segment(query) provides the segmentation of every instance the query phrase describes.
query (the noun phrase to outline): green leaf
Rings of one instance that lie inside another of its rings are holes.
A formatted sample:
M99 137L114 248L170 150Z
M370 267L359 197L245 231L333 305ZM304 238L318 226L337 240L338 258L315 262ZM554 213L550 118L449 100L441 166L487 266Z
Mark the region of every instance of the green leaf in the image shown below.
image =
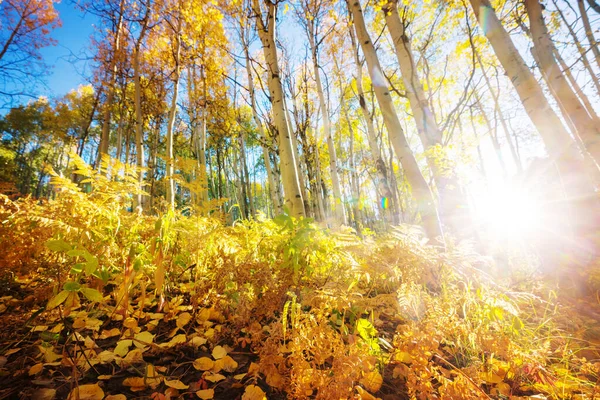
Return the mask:
M63 287L64 290L67 291L72 292L76 292L80 290L81 286L78 282L70 281L71 282L66 282Z
M58 306L64 302L67 298L69 296L70 292L66 290L63 290L51 299L49 301L46 307L47 310L50 310Z
M366 319L362 318L357 321L356 329L360 336L366 341L368 341L373 338L377 336L377 331L373 325Z
M94 257L92 255L92 257L88 259L88 261L85 265L85 270L86 274L91 275L97 270L99 265L98 260Z
M72 246L63 240L61 239L57 239L59 240L49 240L45 242L45 246L49 249L53 251L60 252L67 252L71 250Z
M84 256L84 254L87 252L84 250L73 249L69 251L68 250L67 255L71 257L75 257Z
M92 288L84 287L80 287L80 292L89 300L93 302L98 302L100 303L104 301L104 299L102 295L98 290Z

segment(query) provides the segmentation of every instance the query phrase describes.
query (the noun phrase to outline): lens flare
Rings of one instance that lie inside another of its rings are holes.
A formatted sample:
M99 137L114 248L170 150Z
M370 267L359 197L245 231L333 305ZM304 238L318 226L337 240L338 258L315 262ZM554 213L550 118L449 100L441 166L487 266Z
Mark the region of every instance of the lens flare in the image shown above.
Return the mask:
M475 199L475 211L480 224L493 236L497 238L515 239L516 240L528 237L543 228L544 220L544 214L540 205L541 203L536 194L519 187L509 186L505 186L491 190Z

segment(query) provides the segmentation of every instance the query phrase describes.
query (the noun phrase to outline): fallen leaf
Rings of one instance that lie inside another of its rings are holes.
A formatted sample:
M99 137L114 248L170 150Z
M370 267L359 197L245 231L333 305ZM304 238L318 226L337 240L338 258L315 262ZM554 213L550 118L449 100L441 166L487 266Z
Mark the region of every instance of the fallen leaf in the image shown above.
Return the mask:
M186 326L190 321L192 317L190 313L186 312L183 312L185 313L180 314L177 319L176 324L178 328L182 328Z
M233 372L237 369L238 365L238 363L229 356L227 354L226 356L216 361L214 367L213 372L218 372L221 370L223 370L227 372Z
M116 336L120 335L120 329L116 328L112 328L114 329L107 330L103 330L99 336L99 339L105 339Z
M166 348L170 348L175 346L179 344L182 344L187 342L186 335L184 334L179 334L171 339L169 342L160 344L160 347Z
M227 355L227 351L221 346L217 346L213 349L212 354L213 358L216 360L220 359L226 356Z
M197 348L207 343L207 339L202 337L196 336L197 337L193 337L190 341L190 345L191 345L196 348Z
M145 379L142 377L129 377L124 379L122 383L124 385L122 386L133 387L145 387L146 385Z
M129 349L132 344L132 340L126 339L128 340L122 340L118 342L117 341L117 345L113 351L113 353L121 357L125 357L129 351Z
M233 376L234 379L237 380L241 380L248 374L246 373L241 373L243 374L238 374Z
M136 340L134 341L134 345L139 348L142 349L147 348L149 343L150 345L153 341L154 335L147 331L146 331L138 333L134 336Z
M20 348L9 349L4 355L7 356L9 356L18 352L22 349Z
M39 363L34 365L29 369L28 374L30 376L32 376L37 374L43 370L43 364L41 363Z
M242 396L242 400L265 400L267 399L265 393L259 386L254 385L250 385L246 387L246 388L243 395Z
M136 328L138 325L137 321L135 318L129 317L123 322L123 326L124 326L131 329Z
M109 395L104 398L104 400L127 400L127 398L125 395L121 394L116 394L118 395Z
M199 397L200 399L207 400L212 399L214 396L214 389L207 389L203 390L199 390L195 392L198 398Z
M202 377L206 380L214 383L217 382L218 382L226 378L224 375L218 374L212 374Z
M360 382L370 393L375 393L379 391L383 383L383 379L381 375L378 370L374 370L364 375Z
M358 400L376 400L376 397L367 392L366 390L359 386L356 386L356 388L358 395L359 395Z
M88 384L86 385L82 385L72 390L68 396L68 400L102 400L104 397L104 392L98 384Z
M194 368L198 370L203 371L211 370L214 366L215 362L209 358L207 357L202 357L197 359L193 362L193 364Z
M181 390L190 388L188 387L190 386L185 384L179 380L170 380L170 381L165 379L164 382L166 386L176 389L180 389Z

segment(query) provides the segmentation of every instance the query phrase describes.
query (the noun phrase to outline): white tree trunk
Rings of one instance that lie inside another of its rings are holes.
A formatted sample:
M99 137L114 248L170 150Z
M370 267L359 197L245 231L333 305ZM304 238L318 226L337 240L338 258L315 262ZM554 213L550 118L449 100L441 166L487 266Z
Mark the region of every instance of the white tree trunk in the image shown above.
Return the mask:
M390 139L397 157L402 165L415 197L425 230L431 240L443 240L443 233L432 193L420 170L416 160L405 136L388 89L388 85L376 54L375 49L366 28L359 0L347 0L348 7L352 13L355 31L364 53L375 92Z
M253 9L257 17L257 30L263 46L264 56L267 64L268 82L272 106L273 118L278 131L279 139L279 151L285 198L285 205L293 217L305 217L305 211L298 178L298 173L292 147L292 142L285 114L283 90L281 82L275 38L275 25L277 5L268 0L264 1L267 9L266 23L263 19L263 13L260 7L259 0L252 0Z
M564 117L570 120L586 149L598 164L600 161L600 126L596 125L594 121L569 85L554 57L553 50L554 46L549 36L543 17L542 10L539 0L524 0L529 19L531 36L535 46L533 50L539 63L544 77L556 99L565 111Z

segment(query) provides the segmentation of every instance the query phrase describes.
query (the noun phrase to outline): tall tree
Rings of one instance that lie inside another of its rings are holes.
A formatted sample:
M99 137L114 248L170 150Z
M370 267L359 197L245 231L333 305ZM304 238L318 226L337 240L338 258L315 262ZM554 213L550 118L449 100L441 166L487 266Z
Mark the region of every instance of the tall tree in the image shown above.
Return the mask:
M270 93L273 117L278 132L279 142L279 152L281 163L281 171L283 180L285 204L288 208L291 215L296 217L305 216L304 204L302 198L292 143L292 134L289 130L284 101L283 87L282 87L275 39L276 21L279 1L264 0L264 7L267 11L262 10L259 0L252 0L252 9L256 17L258 34L263 46L264 57L268 68L268 85Z
M461 196L459 183L454 171L442 165L433 155L436 147L443 152L442 132L430 107L417 72L417 66L413 57L411 43L407 33L405 25L401 19L398 10L398 0L391 0L381 8L384 13L388 30L392 38L396 55L400 68L406 92L422 144L429 156L429 161L440 197L439 203L440 215L442 219L455 229L460 229L460 224L465 225L461 215L465 207L465 200Z
M338 170L338 164L336 150L332 133L332 126L330 118L329 104L326 98L321 78L321 66L319 60L319 51L320 45L325 38L322 30L327 28L324 18L330 10L330 5L328 1L322 0L301 0L300 4L297 10L297 19L304 29L307 36L310 50L317 95L319 99L319 105L321 114L323 121L324 134L326 139L329 154L330 170L334 198L333 207L337 223L344 223L346 219L344 206L342 202L342 192Z
M542 70L545 80L550 88L552 93L565 112L564 117L570 121L584 144L585 148L595 160L597 164L600 163L600 128L595 117L595 113L591 110L592 116L579 99L569 84L554 56L555 52L554 45L549 35L542 12L542 7L539 0L525 0L525 5L530 23L530 33L535 46L532 50Z
M429 187L420 170L417 162L406 138L389 92L388 85L375 50L364 21L362 9L359 0L347 0L347 5L352 14L353 18L355 33L364 53L375 92L382 114L385 125L396 155L402 166L412 189L425 230L430 239L435 240L444 237L434 199Z

